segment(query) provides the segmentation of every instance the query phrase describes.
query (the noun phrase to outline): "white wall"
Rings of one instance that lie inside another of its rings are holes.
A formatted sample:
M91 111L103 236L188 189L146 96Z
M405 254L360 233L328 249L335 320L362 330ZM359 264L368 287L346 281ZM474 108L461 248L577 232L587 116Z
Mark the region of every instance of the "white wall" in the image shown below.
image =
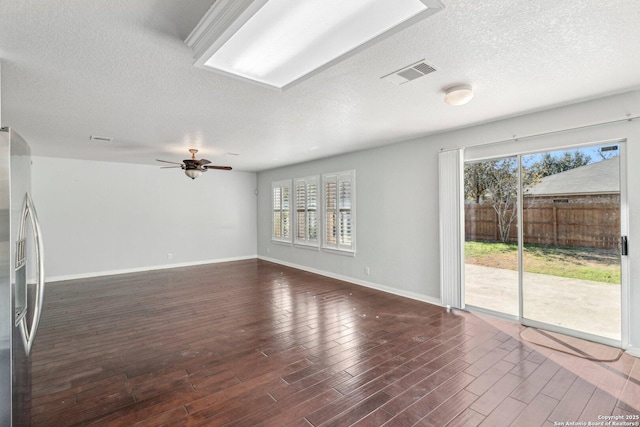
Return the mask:
M439 255L437 242L439 233L438 229L437 180L437 155L428 145L417 141L359 152L303 164L259 173L258 230L258 252L261 256L328 273L336 277L346 277L362 283L384 288L417 298L435 301L439 298L438 269L432 267L430 259L437 263ZM271 205L270 190L272 181L350 170L356 169L356 257L271 243ZM369 267L371 274L365 275L365 267ZM429 219L435 219L434 227Z
M258 255L264 258L428 301L439 302L440 296L439 274L438 153L443 149L461 148L512 140L514 136L521 137L640 116L640 90L626 93L422 138L412 141L316 161L262 172L258 174ZM350 257L271 243L271 213L270 186L273 181L343 170L356 168L357 208L357 255ZM640 307L640 262L633 262L633 230L640 230L640 192L635 191L634 183L640 183L640 168L628 167L630 247L631 307ZM627 138L627 165L640 164L640 133L636 122L611 137ZM638 325L632 332L631 345L640 348L640 310L632 310L631 325ZM364 274L364 266L370 267L370 277ZM529 142L525 138L522 143L525 148ZM464 114L464 107L459 108L460 115Z
M182 171L151 166L39 157L34 157L32 169L32 192L45 240L45 265L47 281L163 267L256 257L256 174L242 172L210 171L195 180L188 179Z

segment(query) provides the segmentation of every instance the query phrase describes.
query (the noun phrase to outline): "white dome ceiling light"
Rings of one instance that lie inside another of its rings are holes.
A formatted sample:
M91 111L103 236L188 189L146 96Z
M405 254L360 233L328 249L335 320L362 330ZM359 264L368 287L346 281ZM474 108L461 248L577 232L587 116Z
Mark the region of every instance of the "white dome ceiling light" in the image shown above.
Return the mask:
M467 103L474 97L474 93L472 87L466 84L462 84L460 85L455 85L445 89L445 95L444 100L448 105L458 106L463 105Z

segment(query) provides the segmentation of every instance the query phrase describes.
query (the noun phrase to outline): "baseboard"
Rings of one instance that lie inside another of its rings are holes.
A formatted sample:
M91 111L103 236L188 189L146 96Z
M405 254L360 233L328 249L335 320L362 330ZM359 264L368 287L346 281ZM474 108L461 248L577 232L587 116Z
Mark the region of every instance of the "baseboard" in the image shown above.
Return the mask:
M191 262L168 264L132 268L128 269L114 270L98 272L83 273L72 275L68 275L47 277L45 280L46 283L50 283L69 280L83 279L90 278L114 275L143 272L148 271L168 269L219 263L252 259L256 259L258 255L250 255L252 256L235 257Z
M640 348L636 347L630 347L626 349L625 352L630 355L637 358L640 358Z
M72 275L51 276L46 278L45 283L53 283L62 281L82 279L106 276L141 272L176 268L219 263L253 259L258 259L283 265L323 276L374 289L400 296L440 306L442 305L440 300L423 295L390 287L375 283L333 273L305 266L287 262L278 259L254 255L251 256L237 257L181 263L167 264L126 269L103 271L99 272L83 273Z
M439 306L442 306L441 301L438 299L407 291L398 290L398 289L367 281L365 281L321 270L276 259L258 255L258 259L283 265L323 276L374 289L399 296L405 297Z

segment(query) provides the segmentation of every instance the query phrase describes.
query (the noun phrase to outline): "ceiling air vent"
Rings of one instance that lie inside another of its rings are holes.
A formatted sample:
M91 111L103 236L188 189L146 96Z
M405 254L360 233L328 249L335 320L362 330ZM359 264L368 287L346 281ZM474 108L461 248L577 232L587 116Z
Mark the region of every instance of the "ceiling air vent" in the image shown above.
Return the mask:
M400 85L436 71L436 69L429 65L424 62L424 59L418 62L403 68L384 76L380 79L387 81Z

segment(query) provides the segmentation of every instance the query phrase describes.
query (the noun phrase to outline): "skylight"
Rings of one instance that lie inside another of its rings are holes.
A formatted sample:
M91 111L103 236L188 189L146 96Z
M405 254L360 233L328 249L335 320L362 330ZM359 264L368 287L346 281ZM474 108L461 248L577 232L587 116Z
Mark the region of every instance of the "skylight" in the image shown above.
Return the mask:
M436 0L221 0L217 0L185 42L196 51L196 66L235 76L278 89L285 89L327 68L394 33L440 10L443 6Z

